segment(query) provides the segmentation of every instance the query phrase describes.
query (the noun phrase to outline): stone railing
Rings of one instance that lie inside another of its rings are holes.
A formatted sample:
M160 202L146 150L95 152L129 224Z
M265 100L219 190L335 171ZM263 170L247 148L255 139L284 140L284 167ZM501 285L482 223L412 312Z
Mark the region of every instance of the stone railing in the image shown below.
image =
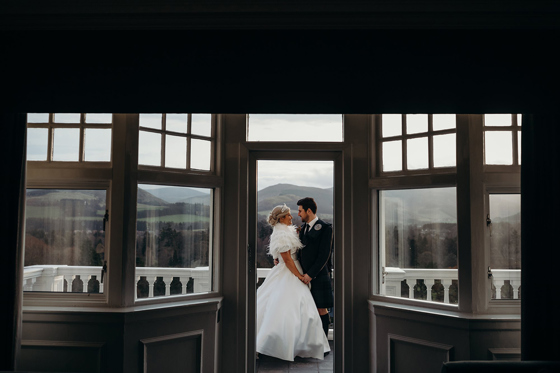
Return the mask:
M384 267L381 294L389 296L403 297L413 299L423 299L429 301L437 301L445 303L455 303L457 300L458 273L457 269L414 269L406 268ZM513 297L508 299L519 299L518 292L521 282L521 270L492 270L493 276L493 285L497 288L495 299L507 299L501 295L513 293ZM450 300L450 289L454 295ZM437 299L433 299L433 294L436 294Z
M103 293L103 284L100 280L102 268L98 266L38 265L24 267L23 291L52 292L74 292ZM146 298L160 295L195 293L210 291L211 283L209 267L183 268L164 268L136 267L136 273L137 295L146 289Z

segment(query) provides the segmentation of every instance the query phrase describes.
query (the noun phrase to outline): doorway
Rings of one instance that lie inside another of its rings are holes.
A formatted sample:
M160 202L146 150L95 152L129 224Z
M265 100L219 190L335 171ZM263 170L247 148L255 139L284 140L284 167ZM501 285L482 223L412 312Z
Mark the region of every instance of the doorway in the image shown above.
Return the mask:
M336 224L341 224L341 219L336 219L337 203L341 199L336 186L341 181L340 154L328 152L298 153L258 152L250 152L249 180L253 181L249 187L249 237L248 320L248 351L256 351L256 320L257 290L264 281L274 265L273 259L266 253L272 228L267 222L268 215L274 206L286 204L290 208L293 219L292 224L300 228L302 222L298 214L297 200L306 197L313 197L317 204L317 216L326 222L333 225L333 243L341 241L335 239L337 231L342 231ZM337 302L336 291L338 283L336 276L336 243L331 256L333 267L331 280L336 305L328 309L331 320L328 336L331 351L323 360L308 358L296 358L291 362L264 355L254 354L255 360L248 363L249 371L264 372L272 370L286 372L294 370L319 371L334 371L334 362L337 356L335 345L338 345L335 331Z

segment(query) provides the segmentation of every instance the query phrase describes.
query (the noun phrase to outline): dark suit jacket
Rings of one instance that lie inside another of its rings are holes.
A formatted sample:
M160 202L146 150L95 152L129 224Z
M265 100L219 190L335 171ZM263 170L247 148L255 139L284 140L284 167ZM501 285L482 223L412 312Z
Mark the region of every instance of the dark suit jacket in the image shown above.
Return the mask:
M310 229L308 233L304 235L304 224L301 228L299 236L301 241L305 246L298 252L298 258L303 270L313 279L319 276L328 275L332 269L331 258L331 254L333 233L331 225L319 219L318 219L314 226Z

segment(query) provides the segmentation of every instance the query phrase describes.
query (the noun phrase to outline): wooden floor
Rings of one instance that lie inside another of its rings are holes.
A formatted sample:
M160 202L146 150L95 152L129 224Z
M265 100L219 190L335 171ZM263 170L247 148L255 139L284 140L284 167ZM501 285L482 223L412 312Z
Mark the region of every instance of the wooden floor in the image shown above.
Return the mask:
M315 373L319 372L324 373L328 372L332 373L334 368L334 344L332 340L329 340L331 351L323 360L308 358L302 358L296 357L294 362L282 360L264 355L259 355L259 357L256 361L257 372L264 373L276 373L293 372L304 373L311 372Z

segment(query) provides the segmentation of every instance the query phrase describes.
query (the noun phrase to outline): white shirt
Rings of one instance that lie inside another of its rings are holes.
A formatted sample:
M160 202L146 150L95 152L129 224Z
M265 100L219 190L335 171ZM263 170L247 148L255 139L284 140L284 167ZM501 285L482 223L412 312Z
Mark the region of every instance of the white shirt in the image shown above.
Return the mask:
M310 231L318 220L319 219L317 215L313 220L307 223L309 226L309 230L307 231Z

